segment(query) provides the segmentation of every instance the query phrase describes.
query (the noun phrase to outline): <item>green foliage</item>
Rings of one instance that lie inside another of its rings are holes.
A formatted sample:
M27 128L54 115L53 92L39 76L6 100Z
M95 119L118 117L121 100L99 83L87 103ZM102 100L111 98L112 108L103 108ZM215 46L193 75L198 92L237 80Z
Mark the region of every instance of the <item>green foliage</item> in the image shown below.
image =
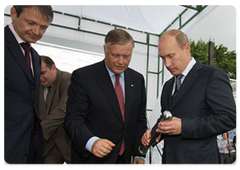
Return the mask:
M236 52L234 51L228 51L228 48L224 46L222 44L218 46L214 45L214 66L218 67L225 71L231 79L236 79ZM201 38L197 43L194 41L190 41L191 51L191 56L192 56L196 59L194 60L199 60L204 64L208 64L208 42L204 42Z

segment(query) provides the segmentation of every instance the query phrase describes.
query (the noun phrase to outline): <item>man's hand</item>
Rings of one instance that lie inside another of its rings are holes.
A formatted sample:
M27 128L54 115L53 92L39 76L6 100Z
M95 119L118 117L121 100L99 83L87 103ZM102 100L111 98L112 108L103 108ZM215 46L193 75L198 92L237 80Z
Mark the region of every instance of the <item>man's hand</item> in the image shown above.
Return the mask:
M116 145L110 141L106 139L99 139L97 140L93 143L93 144L91 149L93 154L98 157L103 157L109 154L112 150L112 148Z
M158 126L158 127L156 131L163 134L173 135L177 135L181 134L181 130L182 126L181 123L181 119L176 117L174 117L170 120L167 120L159 123Z
M148 129L143 135L141 141L144 146L145 146L149 145L151 138L151 130L153 129ZM156 142L158 143L161 137L161 136L160 134L158 138L156 138Z
M144 159L138 158L134 158L134 160L133 164L144 164L145 160L144 162Z
M228 144L226 145L229 150L231 150L230 144Z

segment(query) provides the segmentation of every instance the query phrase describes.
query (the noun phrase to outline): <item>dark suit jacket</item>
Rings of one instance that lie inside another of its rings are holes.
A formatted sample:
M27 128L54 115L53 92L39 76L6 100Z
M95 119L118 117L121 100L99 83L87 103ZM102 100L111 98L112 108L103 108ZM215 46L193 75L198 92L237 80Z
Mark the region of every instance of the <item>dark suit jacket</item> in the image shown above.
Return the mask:
M164 138L164 148L163 163L208 163L220 163L219 158L219 154L217 144L217 135L232 129L236 127L236 108L232 93L232 89L230 85L228 76L224 71L214 67L204 65L198 61L189 72L184 81L175 99L174 103L171 103L171 97L174 80L173 78L166 82L163 88L161 99L162 112L168 110L176 117L181 118L182 122L182 134L180 135L171 136L165 135Z
M5 132L4 137L5 157L5 161L9 163L26 163L29 150L29 145L31 132L31 128L33 121L34 115L38 116L38 106L39 94L40 80L41 60L39 56L35 50L31 47L31 53L34 71L34 78L32 77L26 61L20 47L11 31L7 25L5 28L5 37L4 66L4 80L5 114L4 130ZM38 148L41 153L37 153L40 159L42 156L42 150L41 146L42 137L42 133L40 125L37 118L37 127L36 131L39 138L39 144Z
M143 133L147 130L145 109L146 103L144 79L142 75L129 68L125 72L125 124L123 121L117 97L111 80L105 65L105 61L102 61L93 65L79 69L73 72L68 94L69 96L67 104L67 113L65 119L65 129L71 140L73 145L72 158L72 163L115 163L121 147L122 141L125 140L125 154L127 163L131 163L131 155L140 155L138 148ZM98 158L84 148L88 140L94 136L96 136L110 140L116 145L110 154L103 158Z
M49 91L45 103L44 96L44 90L42 86L41 86L40 90L39 103L39 117L42 122L41 123L43 131L43 136L45 140L44 151L43 156L47 156L46 155L52 148L55 144L66 159L70 162L71 160L71 143L66 134L63 128L63 125L66 112L67 93L70 82L71 74L63 71L57 70L57 76L50 91Z

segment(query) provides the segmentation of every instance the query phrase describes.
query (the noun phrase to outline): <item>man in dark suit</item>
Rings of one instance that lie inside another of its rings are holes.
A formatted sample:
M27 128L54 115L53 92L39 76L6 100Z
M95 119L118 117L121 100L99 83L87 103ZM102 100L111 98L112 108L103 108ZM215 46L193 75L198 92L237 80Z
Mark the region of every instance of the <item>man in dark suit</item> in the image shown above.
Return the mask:
M105 60L87 67L81 68L73 72L68 94L67 111L65 119L65 129L72 142L72 163L131 163L131 156L134 156L134 163L144 163L144 159L135 156L140 156L138 148L141 142L141 137L147 128L146 123L146 116L145 111L146 101L144 79L142 75L128 67L132 55L132 51L134 46L134 42L130 34L120 29L116 29L109 32L106 37L104 46Z
M71 143L64 130L63 125L66 112L66 104L68 96L67 93L70 82L71 75L70 73L59 70L51 58L46 56L41 56L42 61L41 70L41 83L42 85L40 89L39 100L39 119L41 120L41 124L43 132L44 142L43 163L54 164L71 163Z
M42 159L42 132L38 118L38 104L39 96L41 60L36 51L31 47L29 43L34 43L42 37L53 18L53 12L51 6L13 6L11 9L12 24L5 27L5 33L4 76L5 111L4 118L4 146L5 150L4 155L6 163L40 163ZM25 49L27 45L29 49ZM22 45L23 42L26 46Z
M183 163L187 164L196 163L198 164L203 163L220 163L219 154L217 144L217 135L236 127L236 108L234 99L232 93L232 89L227 74L222 70L216 67L203 65L201 62L195 60L190 53L190 45L187 36L182 32L178 30L171 30L162 34L159 40L159 53L166 67L174 77L165 83L162 91L161 102L162 112L168 110L172 113L173 117L171 121L166 121L158 123L158 127L157 132L164 134L161 136L164 141L164 152L162 162L165 163ZM146 146L149 142L151 129L147 131L142 138L142 143Z

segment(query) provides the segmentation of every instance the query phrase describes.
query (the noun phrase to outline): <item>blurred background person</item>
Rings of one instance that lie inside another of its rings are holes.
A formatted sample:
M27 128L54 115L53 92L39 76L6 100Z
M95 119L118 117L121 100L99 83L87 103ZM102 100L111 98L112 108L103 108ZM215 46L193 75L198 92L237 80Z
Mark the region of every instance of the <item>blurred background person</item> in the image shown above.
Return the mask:
M12 23L4 28L5 39L4 44L5 51L4 56L4 100L4 152L4 156L7 163L42 163L42 141L43 139L42 132L38 118L38 106L40 82L41 60L37 52L31 47L30 43L34 43L43 37L43 35L53 19L53 12L51 6L18 6L14 5L11 9L10 13L11 15Z
M234 163L236 160L236 151L237 153L236 144L236 134L233 139L233 149L232 152L233 150L232 155L231 157L233 158L230 160L230 163Z
M219 139L217 143L218 143L219 152L220 154L220 158L221 164L229 164L230 162L230 157L231 145L228 139L228 133L226 132L222 134L222 139Z
M220 155L221 165L229 165L230 159L230 153L231 147L228 141L228 136L227 132L226 132L222 134L222 139L219 139L217 143L218 143L218 147Z
M67 163L71 163L71 143L65 132L63 125L66 112L66 104L68 96L67 93L70 82L71 77L70 73L59 70L56 66L53 60L49 57L45 56L41 56L42 61L41 70L41 84L39 98L39 117L41 121L41 124L43 132L44 142L43 163L54 164L60 164L65 162Z

